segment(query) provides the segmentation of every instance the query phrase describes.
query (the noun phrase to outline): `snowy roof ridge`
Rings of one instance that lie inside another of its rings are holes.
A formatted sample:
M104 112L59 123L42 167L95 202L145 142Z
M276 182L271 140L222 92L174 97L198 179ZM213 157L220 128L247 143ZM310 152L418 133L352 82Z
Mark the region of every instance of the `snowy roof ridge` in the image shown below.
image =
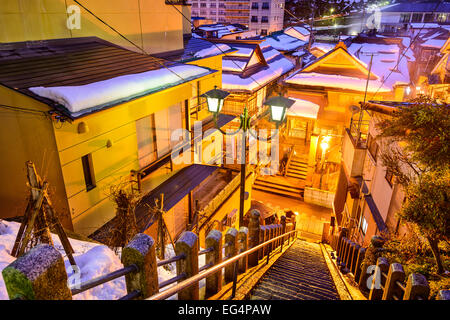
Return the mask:
M129 74L108 79L79 86L36 87L27 88L35 94L53 101L65 107L72 115L79 116L91 111L96 111L114 105L150 94L162 89L177 85L205 75L212 71L206 68L192 65L179 65L133 74Z

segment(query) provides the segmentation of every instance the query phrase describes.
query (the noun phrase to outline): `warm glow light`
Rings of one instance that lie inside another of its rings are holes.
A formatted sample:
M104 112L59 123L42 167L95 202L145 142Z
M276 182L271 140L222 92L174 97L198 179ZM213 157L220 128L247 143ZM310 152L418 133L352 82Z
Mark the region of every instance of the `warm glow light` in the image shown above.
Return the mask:
M284 110L284 108L279 106L271 106L271 110L272 118L274 121L281 121L283 116Z
M321 147L322 151L326 151L324 150L328 149L329 145L329 142L331 138L332 137L326 136L324 137L323 138L321 143Z
M411 92L411 89L409 86L405 88L405 92L408 96Z
M209 111L215 113L220 112L221 108L218 98L209 98L208 96L207 101Z
M298 212L294 212L295 215L297 216L299 213Z

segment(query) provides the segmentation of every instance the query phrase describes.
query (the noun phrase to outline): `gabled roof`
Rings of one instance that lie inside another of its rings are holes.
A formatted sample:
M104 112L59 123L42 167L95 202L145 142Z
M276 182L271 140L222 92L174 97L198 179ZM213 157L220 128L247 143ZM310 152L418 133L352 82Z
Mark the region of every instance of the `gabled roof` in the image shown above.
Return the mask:
M218 43L224 43L233 47L237 51L230 54L223 58L222 65L222 87L227 90L231 91L246 92L252 92L264 86L294 68L293 64L277 50L270 46L267 41L259 40L213 40Z
M348 52L346 47L341 41L336 47L319 58L306 65L300 72L303 73L307 73L312 72L324 74L338 74L361 78L367 78L369 72L366 65ZM372 71L369 79L373 80L379 78Z
M0 84L47 104L60 114L70 119L74 119L121 103L124 101L133 99L182 83L181 79L144 92L123 98L123 100L112 101L94 108L88 108L81 113L64 106L64 99L51 99L38 94L29 88L61 88L67 91L69 87L84 88L92 84L98 84L123 77L135 76L147 72L158 72L163 69L180 67L184 65L129 50L95 37L86 37L84 38L76 38L0 44ZM194 65L188 68L199 68Z

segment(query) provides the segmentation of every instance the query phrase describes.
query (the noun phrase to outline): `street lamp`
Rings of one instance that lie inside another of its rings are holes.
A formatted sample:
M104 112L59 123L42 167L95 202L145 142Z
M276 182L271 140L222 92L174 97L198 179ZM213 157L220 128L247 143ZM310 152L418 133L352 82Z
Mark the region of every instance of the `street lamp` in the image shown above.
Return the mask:
M202 95L201 96L207 99L208 109L213 115L214 122L217 129L224 135L234 135L242 131L241 158L241 173L240 196L239 227L243 225L245 192L246 168L247 131L256 139L267 141L272 139L275 135L268 138L257 137L250 129L251 121L252 116L249 116L247 107L244 107L243 113L240 116L240 126L235 132L225 132L217 125L217 118L223 106L225 98L230 94L228 92L215 88L207 92ZM292 106L296 101L280 96L272 97L266 100L264 104L270 106L270 120L275 123L277 128L282 124L286 116L286 110Z

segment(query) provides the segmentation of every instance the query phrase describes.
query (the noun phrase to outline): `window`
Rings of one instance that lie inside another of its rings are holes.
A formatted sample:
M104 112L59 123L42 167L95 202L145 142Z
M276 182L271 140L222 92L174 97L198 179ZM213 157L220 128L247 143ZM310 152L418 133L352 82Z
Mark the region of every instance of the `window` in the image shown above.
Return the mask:
M225 8L225 4L223 3L219 3L219 8Z
M386 170L385 180L387 181L392 188L394 180L394 176L392 172L393 171L387 170Z
M369 133L368 138L368 150L370 154L375 161L376 163L378 151L379 149L378 145L372 136Z
M192 8L198 8L198 4L197 3L193 3L192 6Z
M414 23L418 23L422 22L422 20L423 14L421 13L414 13L412 16L412 21L410 21Z
M89 191L96 187L94 172L92 162L92 158L91 154L87 154L81 158L86 188L86 191Z
M140 119L136 121L136 132L138 148L138 158L139 164L141 168L145 167L155 161L157 157L156 152L156 139L154 120L154 114Z
M216 4L215 3L211 3L210 6L210 8L216 8Z
M367 221L364 216L361 219L360 228L363 234L365 235L367 231L368 225Z
M177 129L183 129L183 114L180 102L170 107L160 110L155 113L136 121L136 132L138 148L138 157L140 168L146 167L156 160L168 154L171 150L180 141L172 141L171 139L173 131ZM183 138L180 134L179 139Z
M262 5L262 9L264 10L268 10L270 8L269 3L270 2L263 2Z
M401 14L400 17L400 23L408 23L410 22L411 14Z
M268 17L266 16L262 16L261 19L261 23L268 23Z
M206 3L201 3L200 6L202 8L206 8Z
M215 10L211 10L213 11L210 11L211 16L212 15L216 15L216 11Z
M256 16L252 16L251 18L251 22L256 23L258 22L258 17Z
M250 8L257 10L259 7L257 2L253 2L252 5L252 7Z
M445 13L441 13L437 15L437 21L441 23L445 23L447 19L447 14Z

